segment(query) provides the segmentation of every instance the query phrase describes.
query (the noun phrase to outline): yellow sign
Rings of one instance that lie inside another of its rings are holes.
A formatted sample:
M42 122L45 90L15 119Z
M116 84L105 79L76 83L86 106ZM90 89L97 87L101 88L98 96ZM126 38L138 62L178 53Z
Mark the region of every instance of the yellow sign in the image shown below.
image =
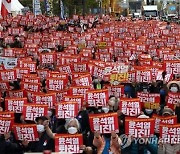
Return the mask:
M147 109L155 109L159 108L160 104L159 106L159 103L147 102L144 103L144 108Z
M82 44L78 44L78 48L81 49L85 48L86 46L86 44L84 43L80 43Z
M127 81L128 81L128 72L124 73L112 74L110 76L110 80L111 82L116 81L122 82Z
M107 43L105 42L99 42L98 45L98 47L102 48L107 46Z

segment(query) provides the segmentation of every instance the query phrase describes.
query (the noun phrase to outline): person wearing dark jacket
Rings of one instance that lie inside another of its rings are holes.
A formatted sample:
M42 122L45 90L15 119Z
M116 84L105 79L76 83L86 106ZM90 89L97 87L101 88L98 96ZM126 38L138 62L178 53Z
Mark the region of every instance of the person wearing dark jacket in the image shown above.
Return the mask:
M0 154L23 154L23 150L19 143L14 142L12 134L10 132L3 135L0 135Z
M43 152L44 150L48 150L55 151L54 148L55 147L54 144L54 140L51 138L53 137L48 135L51 133L48 133L52 131L51 130L49 127L49 122L47 117L43 116L41 117L36 118L37 128L39 135L39 141L34 142L30 142L23 146L26 147L23 149L27 152Z

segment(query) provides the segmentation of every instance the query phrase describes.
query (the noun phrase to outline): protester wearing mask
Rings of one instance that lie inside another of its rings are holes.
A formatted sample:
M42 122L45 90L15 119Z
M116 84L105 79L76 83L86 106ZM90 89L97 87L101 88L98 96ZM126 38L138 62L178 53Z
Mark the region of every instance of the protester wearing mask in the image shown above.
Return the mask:
M39 136L39 141L33 142L26 142L26 144L24 144L25 150L25 151L29 152L27 151L34 152L43 152L45 150L49 150L54 151L54 140L51 138L53 138L53 134L50 128L49 127L49 121L47 117L43 116L41 117L36 118L37 129Z
M176 93L180 92L180 81L172 81L168 83L167 86L170 92L175 93Z
M155 135L152 137L148 138L150 139L149 141L150 142L146 142L142 144L139 143L134 141L133 137L132 137L130 146L124 149L125 152L131 154L149 154L149 153L153 154L157 154L158 150L158 144L153 142L153 141L157 140L157 138ZM142 112L142 114L137 117L139 118L149 118L151 117L147 116ZM150 138L152 138L151 140ZM145 138L146 140L146 137Z
M175 154L179 152L180 150L180 145L178 144L174 144L164 143L160 143L159 146L158 150L158 154ZM167 107L165 107L162 114L164 116L170 116L174 115L174 111L171 109Z
M73 135L74 134L82 133L79 121L75 118L70 118L72 119L66 119L66 121L65 125L60 128L62 129L57 130L57 134L67 134L65 133ZM90 154L92 153L94 149L90 148L93 146L92 143L93 138L92 137L90 133L90 135L84 134L83 135L83 141L84 145L81 147L79 148L84 151L82 152L85 153ZM55 134L53 134L53 139L55 138Z

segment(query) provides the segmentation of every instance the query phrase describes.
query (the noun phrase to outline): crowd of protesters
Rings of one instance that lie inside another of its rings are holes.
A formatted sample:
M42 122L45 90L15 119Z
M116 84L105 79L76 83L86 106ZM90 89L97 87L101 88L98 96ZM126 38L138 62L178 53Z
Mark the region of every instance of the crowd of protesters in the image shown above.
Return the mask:
M177 144L159 142L155 143L148 142L141 144L136 142L135 136L128 136L125 141L120 137L126 134L125 120L127 116L120 110L119 105L122 98L137 98L139 92L150 94L160 94L160 100L158 108L142 108L140 114L134 118L150 119L155 114L161 117L176 116L177 120L176 125L180 126L180 60L180 25L176 24L172 24L152 19L146 21L138 19L134 20L123 17L116 21L113 17L107 16L100 17L96 16L79 17L75 15L73 19L61 20L57 17L48 17L41 15L35 17L32 13L27 13L27 15L7 18L0 21L0 35L1 57L12 58L17 58L17 66L11 69L15 70L19 67L23 68L19 62L24 62L28 63L35 62L35 70L28 74L22 74L13 79L1 76L0 86L1 94L1 111L0 115L8 111L6 107L6 99L10 98L10 92L24 91L23 98L27 98L28 103L35 103L30 100L30 96L26 93L27 91L36 92L22 86L25 82L24 78L40 77L39 83L41 87L39 92L44 95L51 92L47 84L49 78L38 73L39 70L45 71L58 74L66 73L68 81L61 90L62 96L56 100L52 107L48 109L48 114L38 117L33 121L27 121L22 113L14 113L14 124L36 124L39 137L38 141L29 142L28 140L24 139L20 141L16 139L13 129L5 133L0 135L0 154L19 154L27 152L42 152L45 150L55 151L55 138L57 134L83 134L83 143L80 147L83 153L106 154L110 153L117 154L175 154L180 152L180 140ZM65 72L68 70L60 70L58 66L67 65L73 65L74 61L63 62L62 58L74 58L74 56L79 56L79 63L87 63L88 69L83 72L75 72L80 73L91 74L91 89L97 90L104 89L108 87L123 86L124 88L120 98L118 92L109 94L106 106L87 106L87 100L83 98L83 104L76 117L65 119L58 119L54 104L63 102L65 95L69 95L74 96L65 92L75 85L74 81L72 66L70 72ZM130 72L140 68L146 68L159 65L162 71L161 78L157 81L156 76L150 81L145 82L134 79L126 81L111 81L100 74L92 72L91 67L109 64L128 65L128 71ZM104 134L97 131L92 131L89 121L89 114L106 114L108 113L117 113L119 131L115 133L115 130L110 133ZM55 61L43 63L40 54L47 54L52 53L55 55ZM170 71L164 67L166 61L174 62L178 65ZM169 92L177 97L172 101L173 107L168 105ZM160 139L160 134L156 131L153 136L143 136L143 138L149 138ZM1 63L1 73L8 70ZM120 41L120 45L115 45L116 40ZM12 51L11 55L7 56L7 51ZM142 45L146 48L135 48ZM6 83L8 88L2 86ZM101 42L106 42L103 47ZM104 57L99 56L102 52ZM166 79L169 74L170 78ZM70 40L70 44L66 43ZM142 60L144 55L146 58ZM164 54L168 55L165 58Z

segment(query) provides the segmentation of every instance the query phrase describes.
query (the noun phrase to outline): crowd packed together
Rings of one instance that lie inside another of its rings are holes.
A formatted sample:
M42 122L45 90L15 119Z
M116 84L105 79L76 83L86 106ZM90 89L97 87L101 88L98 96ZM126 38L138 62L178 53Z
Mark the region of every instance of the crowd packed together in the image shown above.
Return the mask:
M116 20L112 17L108 16L87 16L83 17L74 15L72 19L60 20L59 17L50 17L41 15L35 16L29 12L25 15L19 15L15 17L8 17L0 20L0 90L1 94L0 111L0 154L19 154L27 152L43 152L47 150L54 152L63 153L112 154L180 154L180 35L180 25L173 23L168 23L157 20L146 20L123 18Z

